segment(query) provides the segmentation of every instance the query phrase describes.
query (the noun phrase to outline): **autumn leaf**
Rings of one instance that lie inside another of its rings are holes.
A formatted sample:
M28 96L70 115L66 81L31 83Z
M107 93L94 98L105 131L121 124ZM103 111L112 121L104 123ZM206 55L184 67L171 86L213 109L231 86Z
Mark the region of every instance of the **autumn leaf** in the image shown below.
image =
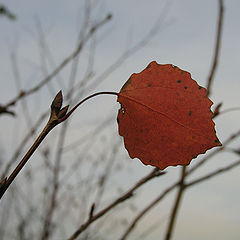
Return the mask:
M221 144L216 135L212 118L212 113L210 109L212 101L207 98L206 89L198 85L191 77L190 73L182 70L177 67L170 64L160 65L153 61L142 72L133 74L124 85L118 95L118 101L121 105L118 114L118 118L119 133L124 139L125 146L131 158L139 158L144 164L155 166L164 170L167 166L188 165L192 159L212 148Z

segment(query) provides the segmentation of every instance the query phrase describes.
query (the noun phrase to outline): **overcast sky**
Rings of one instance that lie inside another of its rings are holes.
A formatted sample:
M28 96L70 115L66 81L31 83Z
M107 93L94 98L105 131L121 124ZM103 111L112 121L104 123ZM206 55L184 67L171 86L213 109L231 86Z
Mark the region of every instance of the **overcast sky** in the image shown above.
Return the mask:
M101 0L93 2L93 11L91 21L95 22L110 13L114 17L96 35L96 41L100 42L96 45L94 67L95 73L99 74L117 59L125 51L135 45L149 33L156 22L159 26L153 36L146 45L123 62L120 67L105 79L94 91L118 91L131 74L143 70L151 61L155 60L161 64L170 63L190 72L199 85L205 86L212 60L215 42L218 10L218 1L214 0L195 1L191 0L120 0ZM6 18L0 16L0 74L1 78L0 97L0 104L7 102L15 96L17 92L11 65L10 57L11 51L15 51L21 71L21 88L27 89L33 86L43 78L40 62L39 51L39 33L36 26L40 23L56 66L74 49L82 22L84 5L83 1L71 0L43 0L39 1L25 0L6 0L0 2L7 6L17 17L17 21L10 21ZM175 233L178 240L192 239L197 240L205 239L232 240L238 239L240 235L239 223L240 219L239 168L236 169L205 184L200 185L186 194ZM240 48L239 16L240 0L225 0L224 30L218 68L215 76L211 98L214 103L224 102L223 109L239 107L240 103L239 98L240 86L239 82L240 70L239 64ZM104 97L93 103L89 103L88 108L83 108L81 119L81 124L94 123L96 119L116 113L118 106L112 97ZM239 129L240 112L234 111L216 119L217 136L223 141L227 136ZM9 134L13 126L13 120L8 116L0 117L0 124L6 126L0 133L9 136L4 140L0 138L0 143L4 149L8 149L8 141L14 141ZM37 103L41 109L46 109L53 95L46 89L41 91L42 96L41 101ZM238 158L230 154L223 154L211 167L219 167ZM151 219L161 219L162 206L154 210ZM149 239L155 240L162 236L162 229L153 233ZM169 177L166 178L165 182L178 173L175 167L169 170ZM136 164L139 169L139 176L144 172L139 162L135 160L130 164ZM81 59L84 66L89 50L85 50ZM70 75L68 71L63 71L60 75L62 79ZM83 74L80 68L78 72L79 79ZM233 146L239 147L240 141L236 141ZM113 128L117 135L117 125ZM36 114L36 107L31 110ZM203 168L202 173L207 169ZM56 87L55 92L59 91Z

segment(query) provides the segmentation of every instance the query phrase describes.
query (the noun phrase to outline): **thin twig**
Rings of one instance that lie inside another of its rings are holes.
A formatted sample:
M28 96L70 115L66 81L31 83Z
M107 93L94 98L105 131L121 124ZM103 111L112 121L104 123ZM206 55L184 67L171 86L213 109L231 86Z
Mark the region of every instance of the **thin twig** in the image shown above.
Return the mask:
M132 231L140 219L156 205L160 201L169 193L177 186L179 185L179 181L175 183L171 185L171 186L164 190L164 192L162 193L145 207L146 208L142 209L140 213L136 216L123 235L120 239L121 240L125 240Z
M49 120L44 128L36 140L33 144L20 162L14 170L9 177L2 180L0 186L0 200L8 188L25 165L41 143L50 131L61 122L62 112L63 109L66 114L65 110L66 108L65 106L62 110L61 108L62 102L62 94L63 93L59 92L54 99L51 106L51 114Z
M240 130L235 133L230 135L223 143L222 147L220 147L215 150L211 152L205 157L198 161L198 163L192 167L187 171L187 175L189 175L193 173L195 171L201 166L205 164L207 161L218 153L224 150L227 145L228 145L234 140L238 137L240 136Z
M19 145L15 150L14 154L13 155L8 163L5 168L1 175L1 179L4 179L7 175L10 169L15 162L16 160L19 156L21 152L21 151L24 147L28 141L36 132L37 128L43 121L47 116L48 115L48 111L44 113L43 113L36 122L25 137L24 138Z
M180 180L179 187L177 195L174 206L173 207L169 223L167 231L165 236L165 240L169 240L171 239L174 226L176 219L177 214L179 209L180 203L182 199L183 193L185 189L185 184L184 179L185 181L186 166L183 166Z
M217 170L210 173L204 176L190 182L185 185L186 188L190 187L198 183L202 182L211 178L219 174L221 174L234 168L238 166L239 164L240 166L240 160L238 160L233 163L228 165L228 166L218 169Z
M53 181L51 187L52 188L49 201L49 206L47 207L45 216L43 222L43 227L41 235L41 240L45 240L49 239L52 233L53 233L52 228L53 215L57 207L57 197L61 187L59 178L62 159L63 147L68 127L68 122L64 122L63 126L62 126L58 140L55 159L54 163L53 174ZM85 31L87 30L89 21L90 13L90 8L89 1L85 1L86 5L85 10L85 15L83 25L80 29L81 29L77 40L78 44L81 43L84 38ZM79 53L73 60L70 73L70 77L68 83L68 88L70 89L73 87L76 80L77 73L80 55ZM72 102L72 96L74 91L68 91L66 98L69 101L70 106Z
M142 210L134 219L124 234L120 239L121 240L126 240L127 237L134 228L138 222L139 221L140 221L145 214L150 210L158 203L170 192L177 186L179 185L181 180L173 184L169 187L155 199ZM185 184L184 186L185 188L186 189L198 183L202 182L218 175L226 172L240 165L240 160L239 160L225 167L219 169L211 173Z
M3 195L13 181L36 150L43 140L52 129L59 124L63 122L70 117L71 114L82 104L86 101L96 96L101 95L117 95L118 97L118 93L114 92L98 92L87 97L81 101L71 110L67 113L68 109L69 106L64 106L66 107L61 108L62 106L63 98L61 90L56 96L53 101L51 105L51 111L50 118L43 130L38 137L29 150L25 155L18 165L7 179L6 177L0 181L0 199L1 199Z
M180 182L179 180L178 182L176 182L169 187L155 199L149 204L137 215L129 226L120 240L126 240L127 236L131 233L138 222L142 219L145 214L149 211L157 204L170 192L181 183ZM225 149L223 148L234 140L240 135L240 131L239 131L233 134L224 141L223 146L223 147L217 149L209 154L199 162L200 163L196 165L190 169L185 173L185 178L191 174L207 161L209 159L214 156L218 153ZM205 180L206 176L202 178ZM185 188L187 184L188 185L187 183L185 186Z
M90 38L98 29L112 18L111 14L108 14L103 20L99 22L91 28L83 40L79 42L79 43L75 51L62 61L55 70L54 70L45 78L37 84L37 85L30 89L25 91L20 91L18 95L11 100L6 104L1 106L1 107L0 111L2 109L5 110L1 113L4 113L9 110L7 109L11 106L15 105L17 101L18 101L24 97L25 97L35 92L45 85L48 82L54 77L71 61L76 58L76 57L82 49L85 44Z
M133 196L134 191L144 184L153 178L154 178L163 174L165 173L163 172L162 172L157 168L156 168L152 171L145 177L140 180L131 188L125 193L114 201L109 205L97 213L91 216L86 222L81 225L78 229L68 240L74 240L95 221L104 215L108 212L113 208L117 206L118 204L123 202Z
M214 57L211 69L207 82L207 95L208 97L211 93L211 90L212 84L216 70L218 62L219 57L220 45L221 45L222 33L223 21L224 9L223 0L219 0L219 8L218 23L216 40L215 47Z

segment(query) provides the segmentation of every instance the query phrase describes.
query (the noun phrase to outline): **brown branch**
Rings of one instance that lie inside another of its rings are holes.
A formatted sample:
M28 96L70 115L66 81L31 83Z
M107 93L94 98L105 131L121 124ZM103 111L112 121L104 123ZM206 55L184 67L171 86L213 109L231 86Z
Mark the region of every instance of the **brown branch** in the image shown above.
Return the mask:
M52 129L59 124L63 122L70 117L73 112L82 104L86 101L96 96L101 95L107 94L110 95L117 95L118 97L118 93L114 92L98 92L91 95L87 97L81 101L67 113L68 109L69 106L64 106L66 107L61 108L62 106L63 98L61 90L56 96L53 101L51 105L51 111L50 118L43 130L40 134L36 141L33 144L29 150L25 155L18 165L14 170L11 175L7 178L2 179L0 183L0 199L1 199L3 195L24 166L36 150L43 140Z
M14 153L10 160L3 171L2 172L1 179L5 178L9 171L11 167L15 162L16 160L19 156L21 152L21 151L24 147L28 141L36 132L37 127L40 125L47 116L48 114L48 112L44 112L36 122L34 125L23 139L17 148L16 148Z
M53 101L51 107L51 112L49 120L37 139L36 140L33 144L20 162L8 178L5 178L1 181L0 186L0 200L8 188L22 169L24 166L28 161L32 155L36 150L43 140L52 129L60 123L62 122L62 119L66 113L68 106L61 109L62 103L62 95L61 90L56 96Z
M211 178L219 174L221 174L234 168L238 166L239 164L240 166L240 160L238 160L233 163L228 165L228 166L221 168L206 175L190 182L185 185L186 189L188 187L190 187L198 183L202 182Z
M62 159L63 147L68 127L68 122L65 122L62 127L60 132L60 136L59 136L54 164L53 173L53 179L52 186L51 184L52 190L50 196L49 206L47 207L45 216L43 222L43 227L41 235L41 240L45 240L50 238L51 234L53 233L52 229L53 215L57 207L57 199L60 188L61 187L59 179ZM73 90L72 88L75 82L78 68L79 59L80 55L78 54L73 61L70 74L70 78L68 82L69 89L72 89L72 90L69 90L66 99L69 99L69 104L73 103L72 102L72 96L74 91ZM78 38L78 42L81 42L84 37L85 31L87 30L89 21L90 13L90 8L89 1L85 1L86 5L85 10L85 15L83 23L83 27L82 25Z
M163 21L164 21L169 10L169 3L166 3L155 22L153 24L149 29L145 36L141 39L135 44L124 51L115 62L112 63L110 67L109 67L99 76L88 86L87 91L93 90L94 89L101 83L113 72L129 58L147 45L159 32L159 30L162 25Z
M9 10L7 7L1 4L0 5L0 15L4 16L11 20L16 20L16 18L17 18L15 14L14 14L10 11Z
M227 145L228 145L234 140L238 137L240 136L240 130L235 133L229 136L223 143L222 147L220 147L215 150L211 152L205 157L198 161L198 163L192 167L187 171L187 175L193 174L191 173L195 171L201 166L204 165L207 161L208 160L212 157L216 155L218 153L224 150Z
M108 161L107 161L105 169L104 167L104 172L100 177L100 178L98 182L98 186L99 186L97 191L94 203L95 203L95 208L97 209L100 204L102 198L105 190L107 181L110 175L114 165L117 158L117 152L118 152L121 145L118 140L118 142L113 146L111 153L111 154Z
M149 204L137 215L129 226L120 240L125 240L127 237L133 230L136 225L148 211L149 211L158 203L170 192L181 183L179 181L175 183L168 188L161 194ZM239 131L233 134L224 141L223 146L223 147L219 148L212 152L207 156L198 162L200 163L196 165L190 169L185 173L185 177L191 174L207 161L210 158L214 156L225 149L223 148L234 140L240 135L240 131ZM236 165L231 167L231 166L224 170L225 171L232 169L232 168L237 166L238 165L236 162ZM217 170L218 173L214 174L216 175L224 171L222 169L221 172L218 172L221 170ZM187 184L185 184L185 188L187 188L187 185L190 185L191 183ZM205 178L209 178L205 176L201 181L205 180ZM200 178L199 180L195 183L200 182Z
M207 82L207 95L208 97L211 93L211 88L214 77L216 70L218 62L219 57L220 45L221 45L222 33L223 19L224 11L223 0L219 0L219 11L218 20L217 33L215 47L214 57L211 69Z
M164 174L166 172L162 172L157 168L156 168L152 171L145 177L140 180L131 188L124 194L118 198L109 205L97 213L93 215L91 213L91 216L86 222L81 225L78 229L68 240L74 240L95 221L104 215L119 204L123 202L133 196L133 193L141 186L153 178Z
M52 232L51 230L52 228L52 217L57 205L57 195L59 188L59 182L60 166L61 160L62 150L61 146L63 145L64 139L66 132L66 121L62 129L62 134L59 139L58 144L60 146L57 153L55 163L53 170L53 174L52 191L50 198L50 204L48 209L47 210L45 218L43 222L43 228L41 236L41 240L44 240L49 238Z
M184 182L186 174L186 166L183 166L182 169L181 177L180 179L178 193L176 198L175 201L174 207L173 207L169 223L167 231L165 238L165 240L169 240L171 239L174 226L176 219L177 214L179 209L180 203L182 199L183 193L185 189L185 182Z
M129 226L123 235L120 239L121 240L125 240L127 237L132 231L140 219L149 211L160 201L169 193L177 186L179 185L179 181L173 184L169 187L149 204L138 214Z
M147 207L142 210L135 218L129 226L123 235L120 239L121 240L125 240L132 231L136 225L139 220L152 208L160 201L170 192L177 186L179 186L179 191L176 200L171 216L168 228L167 234L165 239L169 240L171 236L171 234L174 224L176 217L177 212L181 199L183 192L185 188L184 181L186 174L186 166L182 167L182 172L180 180L172 185L168 188L161 194L149 204L148 203Z
M8 110L8 107L1 105L0 106L0 114L8 114L14 116L15 116L15 113L12 111Z
M71 61L76 58L76 57L81 51L84 45L90 38L98 29L112 18L112 14L108 14L104 19L92 27L90 29L84 38L79 43L77 47L73 53L71 54L60 63L56 69L52 71L49 75L37 84L37 85L30 89L25 91L20 91L19 94L10 101L5 105L1 106L3 109L7 109L11 106L15 105L17 101L35 92L45 85L48 82L54 77ZM5 111L6 112L1 112L3 113L7 112Z

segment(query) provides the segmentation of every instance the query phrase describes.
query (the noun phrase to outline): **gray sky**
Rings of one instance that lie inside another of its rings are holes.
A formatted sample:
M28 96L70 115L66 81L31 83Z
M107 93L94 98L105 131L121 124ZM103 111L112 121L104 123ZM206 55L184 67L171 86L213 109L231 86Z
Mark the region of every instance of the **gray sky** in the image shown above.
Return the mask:
M160 64L171 63L191 73L193 78L201 85L205 86L212 60L216 34L217 0L204 0L200 1L184 0L171 0L167 1L151 0L124 0L120 1L108 0L94 1L93 7L92 22L102 18L108 13L113 14L113 19L97 33L96 38L97 44L95 52L94 70L99 74L125 51L133 46L146 36L156 21L160 18L158 31L146 46L124 61L120 67L103 81L94 91L118 91L131 74L143 70L151 61L155 60ZM1 2L17 15L17 21L10 21L2 17L0 19L0 72L1 78L0 103L5 103L14 97L17 92L11 66L10 56L11 50L17 52L18 63L21 70L21 85L24 90L33 86L44 77L40 65L37 23L40 22L55 64L60 63L74 48L83 17L83 1L45 0L40 1L24 0L6 0ZM195 187L186 193L176 228L175 235L178 240L192 239L197 240L205 239L232 240L238 239L240 234L239 225L240 220L239 167L231 172ZM239 17L240 1L234 0L225 0L224 29L218 69L215 76L211 98L215 104L224 102L223 109L239 107L239 96L240 86L239 82L240 70L239 66L240 46ZM107 96L88 104L86 108L82 108L82 114L76 112L76 119L81 115L81 120L73 121L73 130L77 135L75 127L79 124L94 124L96 120L110 114L116 113L118 106L113 98ZM239 122L240 112L236 111L224 115L216 119L217 136L223 141L227 136L239 129ZM225 153L200 171L199 175L203 174L212 169L217 168L237 159L233 154ZM0 131L6 135L7 141L0 139L0 143L7 150L8 143L13 141L10 132L14 125L13 121L8 115L0 118L1 126L7 126ZM156 189L164 189L165 184L180 173L177 168L169 168L168 176L162 181L154 182L148 193L152 195L157 195ZM155 219L160 222L166 216L165 207L171 206L172 195L168 200L154 210L153 214L146 216L151 222ZM40 92L42 97L40 102L33 99L32 111L37 114L36 106L45 110L53 96L45 89ZM138 169L138 176L143 175L148 167L141 165L137 159L129 163ZM149 239L159 239L165 231L160 226L159 231L155 230ZM84 65L89 53L86 48L81 59ZM69 69L60 73L62 79L69 77ZM143 196L139 203L144 205L148 202L148 196ZM79 69L78 75L80 79L83 75L84 69ZM232 146L239 147L239 139ZM141 223L136 230L141 230ZM117 126L113 130L117 133ZM54 89L56 93L60 89Z

